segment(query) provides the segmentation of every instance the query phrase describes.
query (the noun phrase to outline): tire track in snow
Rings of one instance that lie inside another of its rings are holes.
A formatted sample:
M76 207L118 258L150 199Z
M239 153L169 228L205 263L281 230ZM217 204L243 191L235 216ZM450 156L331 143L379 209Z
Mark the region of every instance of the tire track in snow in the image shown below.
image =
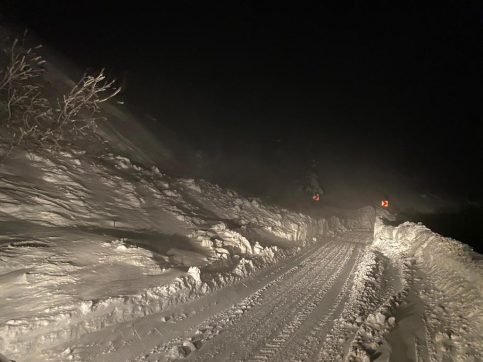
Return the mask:
M247 336L248 341L253 342L253 346L247 345L243 346L245 351L250 351L252 350L262 352L262 355L274 353L274 346L267 348L263 342L272 334L283 328L282 332L278 337L284 339L288 338L294 331L299 321L303 320L304 314L296 315L294 321L290 322L291 311L295 312L302 309L311 302L321 285L318 281L323 280L325 284L330 282L329 272L334 272L334 268L325 268L325 273L322 274L320 268L314 268L293 286L290 282L290 287L283 295L282 301L275 301L267 305L263 308L263 312L269 312L263 314L258 325L252 327L252 333ZM323 264L331 258L331 254L320 263ZM244 357L249 358L254 355L252 353ZM259 345L262 336L262 346ZM336 258L341 254L336 254ZM277 345L281 345L280 341Z
M336 319L342 312L344 306L348 300L353 283L353 277L355 270L359 264L362 256L361 248L355 248L353 257L355 261L351 264L347 262L345 269L349 270L342 274L345 278L341 278L340 283L333 284L332 289L337 293L335 299L330 297L323 300L312 313L306 324L305 328L300 328L295 335L284 348L283 352L277 356L279 360L288 361L312 361L317 360L317 355L324 347L324 343L333 325L338 322Z
M273 354L272 349L264 349L264 343L266 339L286 327L285 333L280 338L279 343L287 340L316 306L318 301L335 281L342 270L349 260L355 245L349 244L332 243L328 248L332 249L327 252L326 248L321 249L305 261L305 265L288 278L281 278L281 285L271 285L268 290L263 287L265 291L247 313L239 312L243 315L226 328L221 335L215 338L211 344L207 344L202 350L190 356L194 360L234 360L250 358L250 356L257 358L257 354L261 352L269 355ZM268 360L268 356L258 356L262 359ZM274 346L282 346L283 342ZM217 332L222 332L222 326Z
M330 319L335 312L346 291L343 287L340 294L337 291L339 302L332 306L323 305L324 309L320 310L322 301L326 300L329 292L333 289L340 276L351 257L354 249L350 249L340 264L345 267L336 270L321 287L319 291L313 296L307 300L305 300L298 305L299 309L294 318L279 332L265 341L263 348L250 359L254 361L279 360L287 361L292 359L299 360L302 353L306 354L308 345L306 339L314 334L316 328L321 329ZM311 325L313 328L301 328L307 324ZM348 273L344 285L348 284L349 275ZM322 317L322 320L318 323L315 322ZM329 313L326 311L330 308ZM303 348L296 348L301 346ZM309 341L313 340L312 337Z

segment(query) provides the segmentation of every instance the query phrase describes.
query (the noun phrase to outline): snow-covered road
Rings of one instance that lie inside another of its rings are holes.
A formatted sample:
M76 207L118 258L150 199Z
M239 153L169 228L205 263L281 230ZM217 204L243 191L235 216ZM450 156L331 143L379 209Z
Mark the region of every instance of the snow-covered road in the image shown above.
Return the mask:
M436 361L480 361L483 354L482 336L483 312L481 305L483 266L481 257L459 242L433 233L422 225L406 223L396 227L385 222L371 206L336 216L318 219L251 199L201 180L179 179L164 174L156 168L144 168L123 157L110 154L92 158L84 154L30 155L21 153L0 168L0 360L8 358L19 361L134 362L186 360L193 361L400 361L413 360Z
M245 281L237 287L220 294L216 297L223 299L228 295L229 303L213 300L215 296L210 296L205 300L200 300L197 304L204 305L203 320L190 318L191 323L185 323L178 327L175 323L169 328L173 331L179 328L180 332L168 341L158 345L148 354L136 359L140 361L155 361L162 357L181 358L192 349L197 351L187 355L188 360L202 361L269 360L279 361L304 360L319 360L319 353L324 347L324 341L343 310L351 289L353 276L361 256L362 244L329 241L317 244L304 252Z

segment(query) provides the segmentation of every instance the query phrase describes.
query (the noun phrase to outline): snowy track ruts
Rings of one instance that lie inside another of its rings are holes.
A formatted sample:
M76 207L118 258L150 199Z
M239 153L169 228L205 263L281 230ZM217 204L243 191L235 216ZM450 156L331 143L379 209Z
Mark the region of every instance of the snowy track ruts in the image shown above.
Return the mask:
M284 311L290 312L278 324L282 330L270 328L266 332L273 331L270 335L263 339L262 344L256 349L255 353L250 353L248 359L253 361L282 360L280 355L286 350L292 352L290 345L297 345L293 343L298 332L303 331L302 335L309 331L302 327L308 322L312 322L318 318L324 317L325 312L320 310L318 314L314 313L319 307L322 301L328 296L329 292L341 275L343 268L338 269L337 266L332 265L320 270L320 275L314 275L314 280L311 281L307 280L308 283L302 283L302 288L307 288L305 293L303 289L301 294L297 293L301 297L297 300L297 295L292 294L289 298L294 298L298 303L287 306L290 308ZM350 257L352 250L349 250L343 255L341 264L345 265ZM340 261L340 253L333 258ZM327 318L323 318L323 325L327 322ZM312 277L309 273L308 277Z
M283 352L279 356L279 360L288 361L311 361L318 360L317 356L336 318L342 313L345 303L348 300L352 285L354 272L358 266L362 255L360 247L354 250L354 256L352 262L347 262L344 268L338 275L338 280L332 285L331 289L325 294L304 324L304 328L300 328L294 336L284 347Z
M208 319L196 328L197 332L191 338L201 349L188 356L188 360L205 361L249 360L256 361L279 360L305 360L319 351L321 342L337 316L341 311L351 286L351 276L360 254L361 245L349 243L330 242L319 246L309 254L304 253L304 258L295 258L291 267L245 299L224 311ZM179 338L156 348L157 352L166 352L182 342Z

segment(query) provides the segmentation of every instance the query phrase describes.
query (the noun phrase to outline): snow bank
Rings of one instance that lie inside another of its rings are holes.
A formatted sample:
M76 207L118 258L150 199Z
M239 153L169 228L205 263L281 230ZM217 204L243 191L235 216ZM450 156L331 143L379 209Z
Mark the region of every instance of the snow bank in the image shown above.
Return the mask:
M235 254L228 253L224 265L230 269L225 272L215 272L203 271L196 267L190 267L187 272L175 278L164 285L151 287L140 290L138 294L129 294L90 300L65 302L57 306L53 304L39 313L28 313L24 310L20 310L19 317L2 321L0 328L0 350L14 357L35 351L40 346L44 347L57 344L68 339L75 339L86 333L94 332L114 324L128 321L166 310L168 307L198 298L202 295L224 286L230 285L248 276L257 270L296 252L296 249L283 250L274 247L259 247L255 258L241 257ZM126 251L130 249L116 242L113 250ZM136 255L131 252L128 257L130 262ZM60 268L57 273L63 272Z
M386 360L412 358L434 361L456 360L461 361L472 361L481 360L483 355L482 331L483 327L482 280L482 258L467 246L455 240L438 235L420 224L405 223L396 227L387 225L379 217L375 223L373 244L368 247L354 276L354 285L348 302L336 327L330 333L319 359L325 361L344 359L350 361ZM401 352L405 355L392 355Z
M439 361L447 359L466 361L480 360L483 355L483 305L482 301L483 287L483 259L468 246L453 239L444 237L431 231L423 225L407 222L395 227L385 225L382 219L378 219L375 225L375 245L392 257L393 261L401 261L405 269L406 276L411 275L411 267L409 263L414 263L414 267L421 272L419 286L413 288L418 292L418 296L424 304L424 316L423 325L425 330L427 350L430 359ZM409 276L404 279L413 282ZM402 290L406 291L408 287L404 286Z
M483 265L480 256L474 252L469 246L451 238L447 238L433 232L421 224L406 222L396 227L384 225L383 221L379 219L375 224L374 239L376 244L395 253L406 252L414 256L419 262L423 263L427 269L437 273L443 273L456 275L463 280L467 281L467 284L474 286L475 291L483 292Z

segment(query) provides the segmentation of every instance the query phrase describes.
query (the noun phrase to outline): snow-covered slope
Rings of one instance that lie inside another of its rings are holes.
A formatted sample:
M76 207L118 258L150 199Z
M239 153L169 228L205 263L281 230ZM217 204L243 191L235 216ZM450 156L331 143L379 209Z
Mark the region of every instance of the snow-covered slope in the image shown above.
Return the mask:
M18 151L5 161L0 170L0 223L1 227L0 262L1 299L0 310L0 352L24 360L30 354L37 355L40 349L119 323L162 311L168 306L186 301L234 282L265 265L272 263L323 237L334 235L355 225L366 226L356 220L322 219L316 220L307 216L263 204L260 200L251 200L207 182L172 178L159 171L156 167L148 168L132 163L129 159L111 154L93 156L82 152L30 152Z

